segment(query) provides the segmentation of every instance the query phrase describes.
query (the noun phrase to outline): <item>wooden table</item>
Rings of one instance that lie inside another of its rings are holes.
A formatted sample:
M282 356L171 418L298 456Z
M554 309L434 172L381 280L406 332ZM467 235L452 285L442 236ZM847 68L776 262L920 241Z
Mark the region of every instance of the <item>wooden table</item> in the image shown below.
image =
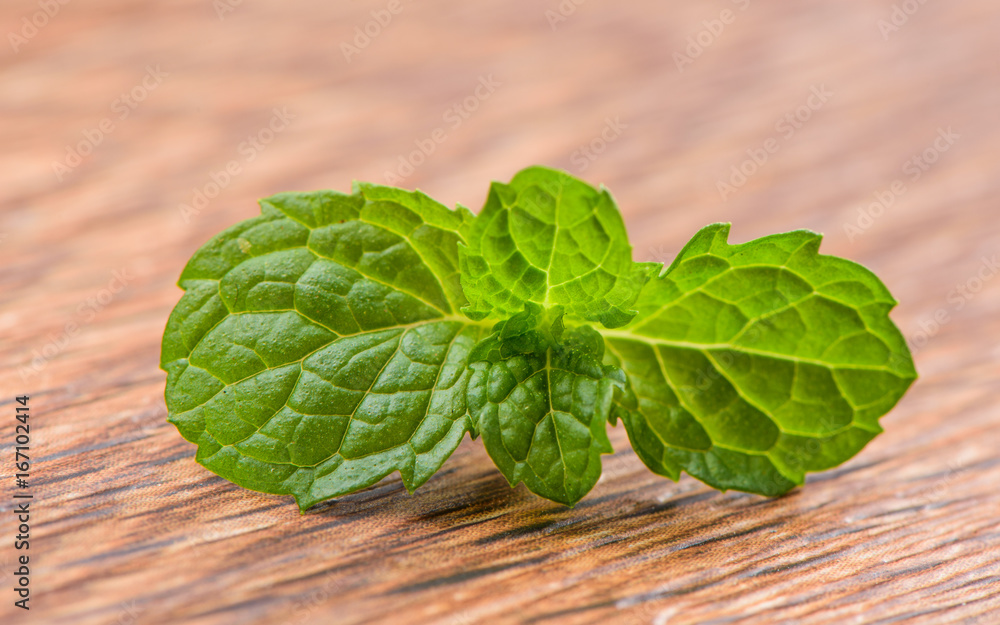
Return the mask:
M1000 8L995 1L896 2L912 11L894 14L891 1L671 3L550 0L295 2L89 0L64 4L46 20L35 0L5 0L0 23L17 35L0 60L0 339L2 602L3 624L471 623L1000 623L1000 280L996 260L1000 252ZM780 499L714 491L685 476L677 485L647 472L616 428L603 479L577 509L566 509L507 486L477 442L465 441L442 471L411 497L396 477L300 516L291 499L246 492L196 465L193 450L166 421L158 344L167 315L182 293L174 285L186 258L215 232L257 213L254 199L284 190L348 189L353 178L380 182L439 128L445 135L402 182L450 204L481 205L489 183L534 162L559 167L614 190L641 260L667 261L701 225L733 221L733 242L800 227L827 233L823 251L863 262L881 276L901 303L893 317L914 346L921 379L883 422L886 431L853 460ZM31 612L14 609L13 397L29 394L32 420ZM215 195L185 220L180 208L199 192ZM276 132L265 132L276 110L290 120ZM235 160L237 175L220 175Z

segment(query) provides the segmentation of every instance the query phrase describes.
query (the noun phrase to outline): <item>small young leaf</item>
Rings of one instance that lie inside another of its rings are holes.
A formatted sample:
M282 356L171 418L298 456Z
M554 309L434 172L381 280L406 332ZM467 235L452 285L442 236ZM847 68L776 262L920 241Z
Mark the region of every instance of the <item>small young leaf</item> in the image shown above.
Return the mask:
M565 327L563 310L560 305L546 310L531 302L527 302L524 311L496 324L490 334L476 345L469 357L470 363L485 361L494 362L520 355L541 354L551 345L556 345L562 342ZM599 353L603 354L603 341L598 333L591 328L583 326L600 340ZM591 352L598 354L597 347L591 346Z
M624 325L635 315L632 306L642 286L652 274L653 266L634 263L621 215L607 189L598 190L565 173L540 167L533 167L520 171L509 184L493 183L484 208L470 226L466 237L468 247L460 247L462 285L470 304L463 310L473 319L504 319L523 311L527 302L535 302L543 307L562 306L568 315L612 327Z
M569 330L568 345L553 345L538 353L530 353L492 362L476 362L471 365L474 372L468 386L469 405L487 452L512 486L523 481L530 492L571 507L593 488L601 474L601 455L612 452L606 429L614 387L624 381L616 367L601 366L601 353L580 348L590 340L577 341Z
M917 376L904 339L887 315L896 303L884 286L869 270L844 259L817 254L821 236L807 231L788 232L737 245L727 244L729 225L717 224L702 229L685 247L664 275L647 283L636 303L639 313L626 329L602 332L608 342L609 362L623 367L630 386L618 394L613 419L622 418L635 451L654 472L677 479L682 470L716 488L778 495L803 482L806 472L824 470L848 460L881 430L877 420L895 405Z
M457 313L465 303L458 279L458 232L471 213L451 211L423 195L372 185L359 185L352 196L331 192L278 195L261 201L262 215L230 228L207 243L190 261L178 282L186 292L171 316L164 335L161 366L168 372L166 395L169 418L185 438L198 444L197 460L212 471L244 487L264 492L293 495L303 510L314 503L368 486L398 470L407 489L415 490L437 470L472 426L466 405L467 357L484 329Z

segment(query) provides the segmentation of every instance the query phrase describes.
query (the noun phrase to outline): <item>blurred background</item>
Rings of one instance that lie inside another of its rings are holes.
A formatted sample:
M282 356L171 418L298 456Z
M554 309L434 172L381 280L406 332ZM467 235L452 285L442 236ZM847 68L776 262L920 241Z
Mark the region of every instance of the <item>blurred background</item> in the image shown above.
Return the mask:
M605 0L360 0L349 2L230 0L3 0L0 17L0 403L24 391L38 396L46 504L35 622L273 622L319 587L326 593L291 622L564 622L759 622L812 622L821 607L840 622L924 618L931 622L996 622L997 523L982 511L997 507L998 389L1000 274L1000 6L987 0L612 2ZM354 179L421 189L445 204L480 208L490 184L534 163L557 167L611 190L625 215L637 260L669 261L694 232L710 222L731 221L733 243L801 227L825 233L823 251L861 262L880 275L901 304L892 315L912 346L922 379L883 424L888 431L853 461L848 483L815 482L792 498L773 502L715 493L686 477L678 485L646 475L617 429L607 477L576 511L550 513L575 528L570 535L547 525L543 537L562 561L538 556L542 510L519 490L512 496L480 448L465 442L422 499L405 495L396 479L338 509L300 519L289 500L244 492L196 467L192 449L166 423L157 360L162 326L181 293L174 285L186 259L217 231L257 214L256 199L287 190L348 189ZM500 511L467 527L457 507L421 525L412 511L431 514L456 486L448 480L477 485L454 496L466 506L484 496ZM803 520L788 532L812 538L789 547L757 540L745 523L765 524L786 512ZM923 559L895 563L884 537L910 532ZM323 552L346 530L386 550ZM677 560L668 555L702 533L707 543L701 558ZM873 517L871 531L837 543L837 527ZM789 566L751 583L747 561ZM741 564L718 536L743 531ZM501 546L481 542L478 530L506 536ZM917 484L882 486L892 471ZM631 525L621 515L636 507L649 513ZM678 535L678 519L693 516L696 529ZM767 503L747 518L739 510L750 501ZM625 552L613 537L645 547Z

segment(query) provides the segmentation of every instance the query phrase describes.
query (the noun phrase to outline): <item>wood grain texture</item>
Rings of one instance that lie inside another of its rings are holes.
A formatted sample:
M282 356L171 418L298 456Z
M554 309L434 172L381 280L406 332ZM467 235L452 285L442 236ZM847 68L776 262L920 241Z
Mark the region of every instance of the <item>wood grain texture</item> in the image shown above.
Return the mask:
M211 0L90 0L67 4L18 49L0 52L0 412L9 415L14 394L30 393L34 417L33 610L13 609L12 419L0 427L0 622L69 624L390 623L397 624L1000 623L1000 281L991 260L1000 255L1000 6L990 0L928 2L885 38L877 25L892 14L892 1L659 3L588 1L551 26L556 0L411 1L349 62L341 48L388 2L237 2L220 18ZM882 277L901 304L892 316L915 345L920 381L882 422L886 431L851 462L778 499L714 491L687 477L675 485L646 471L617 427L601 483L572 511L508 487L478 443L466 441L438 475L410 497L396 477L300 517L292 500L241 490L196 465L192 447L165 420L158 340L180 292L173 284L189 254L222 228L258 213L254 200L283 190L347 189L354 178L379 182L439 126L447 136L404 182L450 204L481 205L489 183L534 162L563 168L614 191L641 260L667 261L700 226L731 220L734 242L800 227L827 233L822 250L862 262ZM115 128L60 181L51 166L106 117ZM779 149L725 200L716 184L773 137ZM189 221L177 209L235 159L241 171ZM735 17L683 71L674 60L726 8ZM916 180L903 169L949 128L959 135ZM119 99L158 65L167 74L123 120ZM500 85L456 126L444 116L489 77ZM38 9L34 0L4 0L0 24L17 33ZM790 134L778 121L806 105L814 87L833 93ZM240 145L267 126L276 107L295 118L260 149ZM898 179L906 188L869 222L858 214ZM574 151L600 136L608 122L622 126L591 160ZM844 224L867 226L850 237Z

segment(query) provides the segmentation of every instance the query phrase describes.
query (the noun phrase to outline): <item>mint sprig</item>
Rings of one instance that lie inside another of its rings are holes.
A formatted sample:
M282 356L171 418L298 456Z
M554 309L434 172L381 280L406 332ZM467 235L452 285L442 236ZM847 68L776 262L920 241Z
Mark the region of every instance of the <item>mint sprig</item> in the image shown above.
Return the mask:
M633 262L624 224L610 195L564 173L535 166L519 173L508 185L495 183L478 217L462 207L452 211L422 193L358 183L353 192L284 193L261 201L261 215L231 227L204 245L189 262L178 283L186 291L171 315L163 337L161 367L168 372L166 395L169 419L186 439L198 445L197 462L226 479L252 490L294 496L301 509L364 488L397 471L411 493L437 471L466 434L479 437L507 480L570 507L588 493L601 475L600 455L612 452L605 425L622 420L636 453L653 472L678 480L682 470L716 488L778 495L803 482L806 473L836 466L854 455L881 430L877 420L893 407L917 376L906 343L887 315L896 303L881 282L860 264L818 253L820 235L800 230L730 246L727 225L714 224L697 233L666 271L658 264Z

